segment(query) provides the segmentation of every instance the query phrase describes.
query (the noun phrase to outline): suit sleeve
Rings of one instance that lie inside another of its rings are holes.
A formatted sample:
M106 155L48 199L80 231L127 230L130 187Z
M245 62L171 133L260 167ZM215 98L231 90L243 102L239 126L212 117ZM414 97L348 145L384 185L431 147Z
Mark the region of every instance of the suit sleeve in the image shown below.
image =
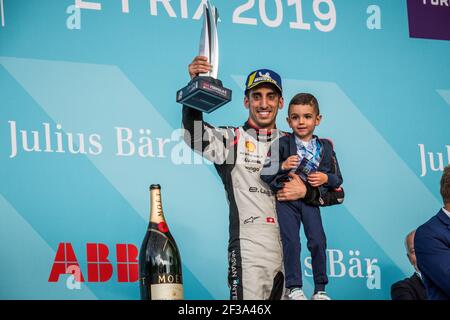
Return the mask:
M343 180L339 166L335 151L333 149L332 151L332 164L334 167L333 169L334 173L327 173L328 177L328 181L325 187L331 188L335 189L340 187L342 185L343 181Z
M391 299L394 300L414 300L418 299L415 296L415 295L410 286L403 282L405 281L400 281L396 283L394 283L391 287Z
M236 130L233 128L222 128L212 126L203 120L203 115L201 111L185 106L183 106L182 117L182 122L184 130L184 140L189 147L197 153L217 165L224 164L228 158L230 151L229 146L233 145Z
M344 202L345 194L344 190L343 188L339 188L337 189L332 189L324 194L318 195L318 204L316 204L316 205L324 207L326 206L330 206L342 204ZM318 188L314 188L317 189L318 191Z
M420 231L420 227L416 232L415 239L415 248L418 266L421 272L431 279L435 285L441 289L448 296L450 296L450 247L447 239L442 234L436 235L430 230L428 228Z

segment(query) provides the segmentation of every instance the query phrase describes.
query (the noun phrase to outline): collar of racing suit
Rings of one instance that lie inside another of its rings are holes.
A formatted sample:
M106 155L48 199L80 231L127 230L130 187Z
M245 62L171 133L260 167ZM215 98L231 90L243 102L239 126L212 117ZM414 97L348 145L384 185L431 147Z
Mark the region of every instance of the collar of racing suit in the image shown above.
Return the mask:
M243 128L246 132L259 141L270 141L274 138L276 138L279 131L276 127L273 129L261 129L251 125L247 120L243 126Z

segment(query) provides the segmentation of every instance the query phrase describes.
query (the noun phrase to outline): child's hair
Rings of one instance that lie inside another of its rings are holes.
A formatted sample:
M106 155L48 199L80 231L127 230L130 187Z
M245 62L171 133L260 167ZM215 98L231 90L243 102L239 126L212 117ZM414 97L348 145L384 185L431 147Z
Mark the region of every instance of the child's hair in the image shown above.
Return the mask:
M290 115L291 111L291 106L294 105L309 105L313 107L315 112L319 115L320 115L320 111L318 102L316 98L311 94L307 93L299 93L294 96L291 100L289 104L288 111L288 116Z

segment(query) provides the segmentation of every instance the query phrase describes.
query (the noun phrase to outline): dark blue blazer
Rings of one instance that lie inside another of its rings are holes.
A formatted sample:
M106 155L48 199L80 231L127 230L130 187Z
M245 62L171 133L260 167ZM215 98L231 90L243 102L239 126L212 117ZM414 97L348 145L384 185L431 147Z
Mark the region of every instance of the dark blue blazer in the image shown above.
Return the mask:
M416 230L414 244L418 267L422 274L427 293L428 299L435 300L450 300L450 219L442 209L437 214Z
M290 134L279 139L273 144L272 152L278 152L278 154L271 153L267 157L261 173L261 179L267 183L274 191L281 189L290 170L281 170L281 164L289 157L297 154L297 147L294 134ZM321 158L318 171L328 174L328 183L323 187L328 188L339 188L343 181L332 143L326 139L319 139L315 136L318 140L321 147ZM276 143L278 143L278 150L276 147Z

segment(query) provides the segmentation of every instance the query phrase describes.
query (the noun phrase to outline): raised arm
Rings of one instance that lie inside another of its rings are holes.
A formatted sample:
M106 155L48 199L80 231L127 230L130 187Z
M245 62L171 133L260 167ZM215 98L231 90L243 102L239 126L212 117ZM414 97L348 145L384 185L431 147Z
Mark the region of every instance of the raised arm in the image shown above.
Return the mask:
M204 121L202 112L184 105L182 113L182 125L185 130L184 135L184 140L188 146L196 152L216 164L223 164L226 160L229 154L229 147L234 139L235 135L235 128L219 127L215 127ZM196 56L188 67L189 74L191 78L195 77L198 73L208 72L212 66L208 62L206 57L200 56Z

